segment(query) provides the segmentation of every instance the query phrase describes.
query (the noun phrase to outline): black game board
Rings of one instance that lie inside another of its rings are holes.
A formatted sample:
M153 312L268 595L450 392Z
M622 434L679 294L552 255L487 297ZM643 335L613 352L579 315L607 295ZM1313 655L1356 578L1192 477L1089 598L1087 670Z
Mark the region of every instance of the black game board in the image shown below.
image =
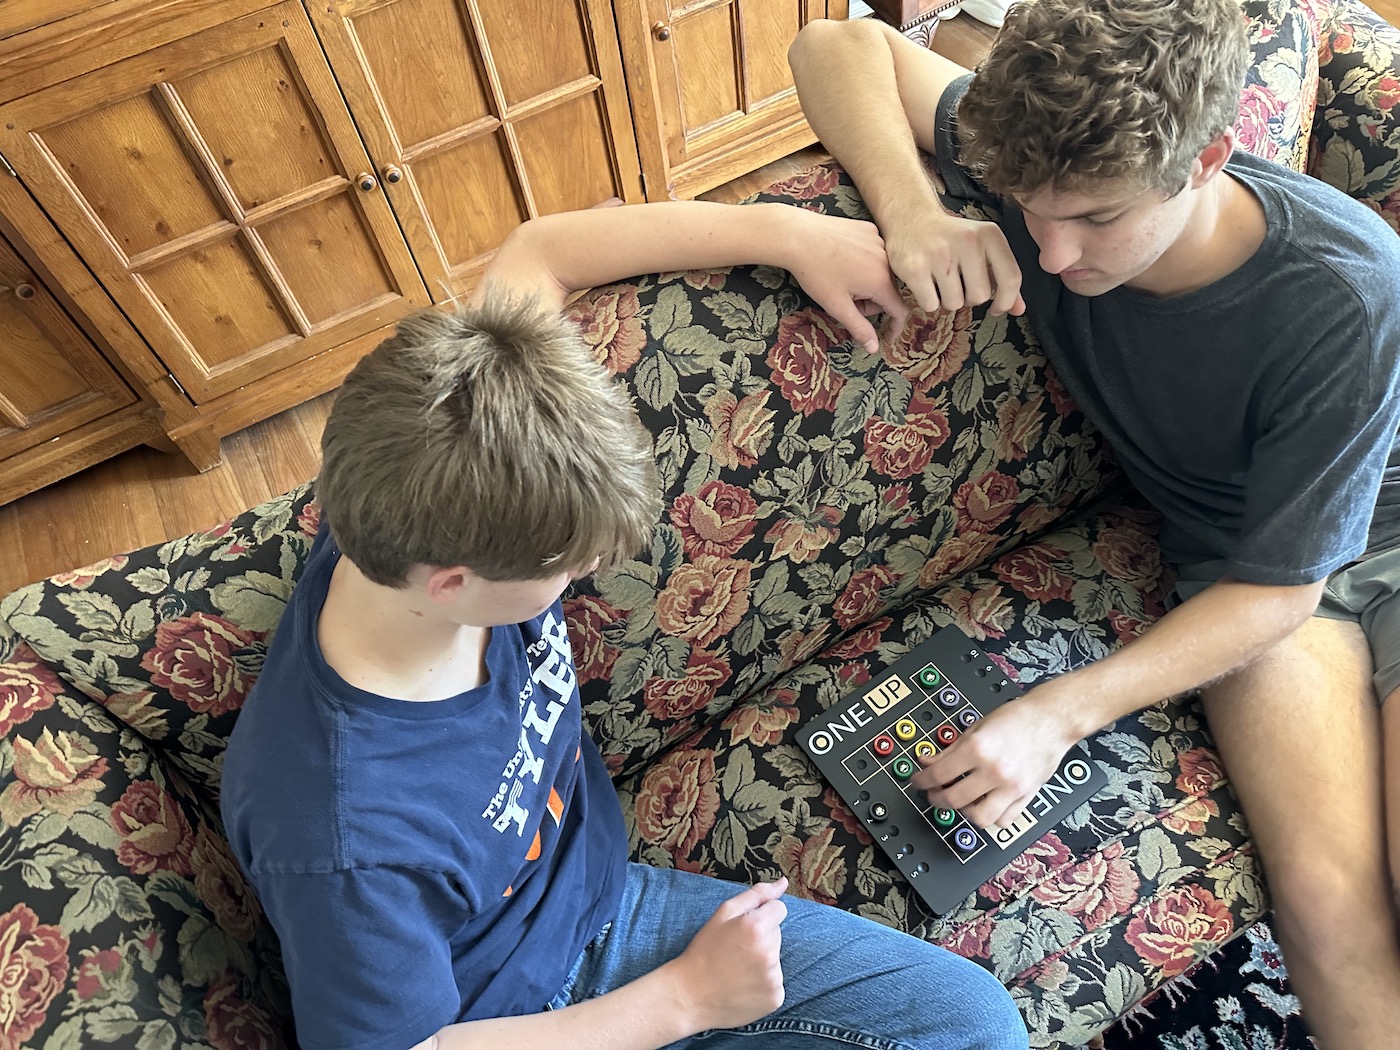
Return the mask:
M932 807L908 782L920 755L939 752L991 711L1019 695L1019 689L962 631L951 627L940 630L859 691L850 695L797 732L798 742L931 909L938 914L950 910L1062 818L1096 793L1107 780L1102 770L1076 747L1065 756L1058 770L1011 826L1000 830L979 830L955 811Z

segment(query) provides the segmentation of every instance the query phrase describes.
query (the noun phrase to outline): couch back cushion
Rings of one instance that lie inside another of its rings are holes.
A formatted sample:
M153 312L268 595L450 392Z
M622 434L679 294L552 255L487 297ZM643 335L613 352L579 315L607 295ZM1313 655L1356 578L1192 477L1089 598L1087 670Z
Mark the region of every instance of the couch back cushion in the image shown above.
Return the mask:
M598 357L626 382L656 448L666 506L649 548L614 571L582 584L566 601L587 716L613 770L626 773L841 637L870 623L914 590L930 587L1010 547L1104 491L1118 477L1094 433L1051 375L1019 319L976 317L970 310L928 316L918 311L904 333L874 357L862 350L781 271L742 266L726 272L661 274L597 290L572 307ZM840 167L828 164L775 186L762 196L838 215L865 217L863 206Z
M319 519L307 484L210 530L123 555L19 589L0 602L8 644L107 709L114 718L142 736L191 783L215 798L223 750L244 697L260 670L268 641L306 556Z
M1355 0L1308 0L1300 6L1319 20L1320 84L1307 170L1376 210L1395 229L1400 232L1400 80L1400 31Z

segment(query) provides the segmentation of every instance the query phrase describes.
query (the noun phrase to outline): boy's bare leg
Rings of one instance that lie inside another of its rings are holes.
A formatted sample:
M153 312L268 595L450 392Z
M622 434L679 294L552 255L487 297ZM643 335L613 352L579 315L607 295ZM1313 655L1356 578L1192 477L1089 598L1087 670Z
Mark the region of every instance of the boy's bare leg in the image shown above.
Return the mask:
M1400 937L1386 847L1385 786L1382 720L1371 682L1372 660L1365 637L1355 623L1315 617L1260 659L1203 691L1207 718L1257 844L1275 907L1275 927L1293 988L1302 1002L1307 1022L1325 1050L1391 1046L1400 1027ZM1400 730L1392 710L1387 733L1393 758Z
M1400 916L1400 687L1389 694L1382 711L1384 734L1384 755L1389 862L1392 898Z

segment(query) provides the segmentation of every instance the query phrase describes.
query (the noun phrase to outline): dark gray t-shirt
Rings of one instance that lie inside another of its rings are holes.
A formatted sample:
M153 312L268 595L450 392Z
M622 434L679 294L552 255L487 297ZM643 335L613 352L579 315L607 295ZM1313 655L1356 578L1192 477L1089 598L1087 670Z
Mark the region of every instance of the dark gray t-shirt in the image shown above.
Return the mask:
M1225 169L1260 200L1268 231L1258 251L1232 274L1194 292L1163 298L1121 287L1094 298L1076 295L1038 265L1039 251L1015 203L994 198L957 163L956 108L970 77L952 83L939 102L935 158L952 200L992 205L1022 271L1026 319L1063 382L1091 421L1103 432L1131 480L1165 517L1161 540L1166 558L1179 565L1222 558L1228 575L1250 582L1289 586L1312 582L1365 555L1400 545L1400 396L1400 238L1372 210L1320 181L1238 151Z

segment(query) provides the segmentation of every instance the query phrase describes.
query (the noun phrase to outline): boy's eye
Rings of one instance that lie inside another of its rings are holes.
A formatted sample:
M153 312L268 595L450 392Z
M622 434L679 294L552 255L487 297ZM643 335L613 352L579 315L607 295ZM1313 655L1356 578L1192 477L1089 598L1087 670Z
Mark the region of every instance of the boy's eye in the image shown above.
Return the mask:
M1116 222L1122 217L1121 213L1110 218L1104 219L1086 218L1086 220L1091 226L1098 227L1103 227L1111 225Z

